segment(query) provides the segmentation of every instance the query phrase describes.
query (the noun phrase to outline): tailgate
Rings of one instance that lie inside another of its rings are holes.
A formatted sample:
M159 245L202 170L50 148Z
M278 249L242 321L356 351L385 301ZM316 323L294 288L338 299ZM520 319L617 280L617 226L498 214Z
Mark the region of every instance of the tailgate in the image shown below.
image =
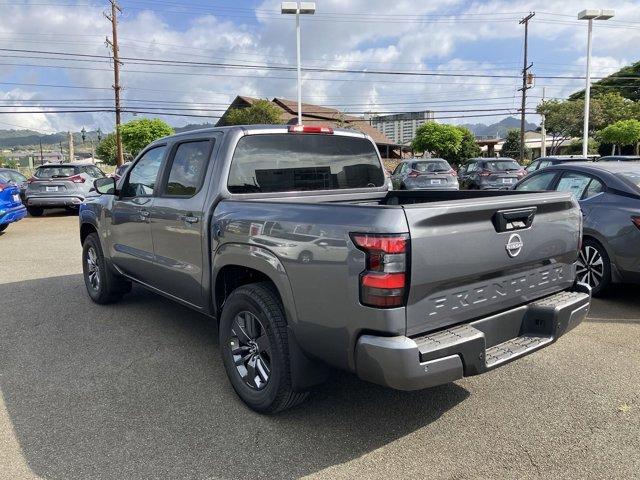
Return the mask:
M408 205L404 207L411 237L410 288L407 306L407 335L420 333L498 312L569 287L573 284L580 231L581 214L578 205L568 194L553 192L519 194L423 204Z

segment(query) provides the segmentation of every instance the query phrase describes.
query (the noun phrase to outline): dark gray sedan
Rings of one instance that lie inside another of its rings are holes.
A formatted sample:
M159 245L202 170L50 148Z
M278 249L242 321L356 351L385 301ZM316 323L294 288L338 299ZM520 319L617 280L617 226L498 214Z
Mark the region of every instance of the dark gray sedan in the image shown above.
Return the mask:
M472 158L461 168L458 176L460 184L465 188L469 189L488 190L511 190L517 181L527 174L521 165L513 159L505 157L500 158Z
M551 166L529 175L515 186L515 190L553 190L571 192L579 202L582 210L584 222L584 235L578 262L577 279L592 286L594 296L603 293L611 283L623 282L640 283L640 164L620 162L566 163L562 165Z
M448 190L458 190L459 186L455 170L450 165L446 160L438 158L418 159L413 158L402 161L396 168L392 174L391 179L394 189L403 190L429 189Z

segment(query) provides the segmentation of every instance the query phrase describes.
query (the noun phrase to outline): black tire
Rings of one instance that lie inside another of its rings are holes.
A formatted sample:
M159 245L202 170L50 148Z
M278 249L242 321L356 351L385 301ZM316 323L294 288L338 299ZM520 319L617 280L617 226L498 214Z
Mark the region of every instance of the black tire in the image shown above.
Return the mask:
M307 396L309 392L294 392L292 388L291 372L286 319L279 297L273 285L268 282L260 282L239 287L230 294L225 303L220 320L219 332L220 350L227 375L236 393L249 408L260 413L270 414L285 410L302 402ZM248 321L251 317L254 327L249 328ZM251 339L253 343L246 340Z
M44 211L45 210L41 207L27 207L28 214L33 217L39 217L43 215Z
M83 243L82 261L83 267L83 274L86 288L90 297L95 303L102 304L106 304L119 300L123 295L131 290L132 286L130 281L114 273L105 260L101 247L97 233L91 233L85 239Z
M8 228L9 224L2 224L4 225L0 225L0 233L5 231Z
M313 256L312 252L306 251L304 251L299 254L298 260L302 263L311 263L313 260Z
M589 238L584 240L579 255L577 267L577 278L580 282L590 284L593 296L600 296L605 294L611 284L611 266L610 259L605 249L598 241Z

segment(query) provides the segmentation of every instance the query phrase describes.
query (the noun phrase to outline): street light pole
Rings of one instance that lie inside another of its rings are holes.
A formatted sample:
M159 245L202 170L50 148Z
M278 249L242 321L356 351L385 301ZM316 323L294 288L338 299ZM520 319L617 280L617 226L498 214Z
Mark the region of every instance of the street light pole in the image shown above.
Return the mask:
M301 69L301 40L300 17L301 14L315 14L315 2L281 2L281 14L296 14L296 39L297 61L297 89L298 125L302 125L302 97L301 90L302 86Z
M613 10L587 9L578 13L578 20L588 20L587 54L586 65L586 79L584 105L583 141L582 144L582 154L585 158L588 154L589 123L590 103L591 71L590 73L592 48L592 40L593 20L607 20L613 17L615 13Z
M583 136L582 154L585 158L588 153L589 122L590 108L590 97L591 75L590 71L592 47L592 37L593 19L589 18L588 21L587 57L586 64L586 83L585 88L584 111Z

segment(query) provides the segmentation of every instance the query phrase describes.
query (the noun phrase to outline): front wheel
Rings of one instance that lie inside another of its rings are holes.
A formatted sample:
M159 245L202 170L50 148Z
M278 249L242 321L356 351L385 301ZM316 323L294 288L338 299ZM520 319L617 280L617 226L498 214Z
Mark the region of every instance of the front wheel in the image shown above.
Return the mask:
M583 245L579 253L576 272L578 281L588 284L592 289L592 295L597 296L603 294L609 286L611 282L611 268L609 256L603 246L598 242L591 239L583 241Z
M260 413L275 413L289 408L303 401L307 397L307 392L296 392L292 390L291 370L286 319L280 300L274 287L270 283L260 282L239 287L232 292L225 302L220 320L219 335L221 354L227 375L235 391L247 406Z
M131 290L131 282L117 275L110 269L105 260L97 233L91 233L85 239L83 245L82 259L84 280L87 291L91 299L98 304L105 304L113 302L119 299Z

